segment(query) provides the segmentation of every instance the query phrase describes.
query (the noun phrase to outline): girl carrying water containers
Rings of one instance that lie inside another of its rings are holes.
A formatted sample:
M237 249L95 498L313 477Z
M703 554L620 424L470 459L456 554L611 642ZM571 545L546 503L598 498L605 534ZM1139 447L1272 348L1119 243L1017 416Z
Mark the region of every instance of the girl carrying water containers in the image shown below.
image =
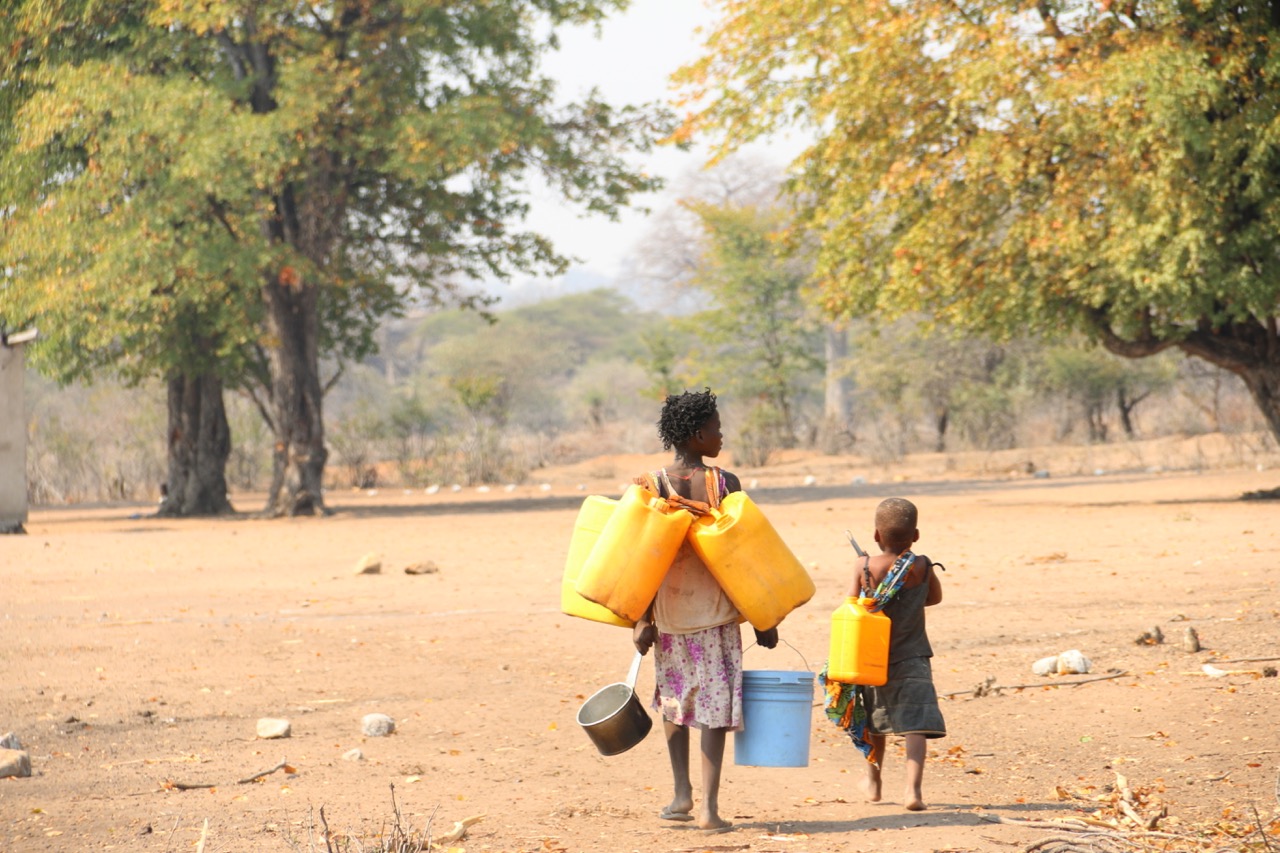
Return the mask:
M727 731L742 728L742 649L739 612L688 541L683 542L650 607L634 626L633 641L640 654L655 651L656 684L654 706L662 716L674 781L674 798L660 813L661 819L694 822L708 833L728 832L733 826L719 815L718 796ZM724 496L742 489L736 475L707 465L704 459L718 457L723 441L715 394L708 390L667 396L657 426L664 448L676 450L673 465L638 478L634 481L700 518L718 506ZM695 816L690 773L690 726L701 729L701 766L703 801ZM777 628L755 631L757 644L772 649L778 644Z

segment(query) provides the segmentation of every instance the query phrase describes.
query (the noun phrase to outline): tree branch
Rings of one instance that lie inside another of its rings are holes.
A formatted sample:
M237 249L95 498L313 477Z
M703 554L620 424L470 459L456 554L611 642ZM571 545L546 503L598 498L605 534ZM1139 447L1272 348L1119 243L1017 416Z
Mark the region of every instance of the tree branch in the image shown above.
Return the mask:
M1065 33L1060 28L1046 0L1040 0L1037 3L1037 10L1045 27L1045 31L1047 35L1055 39L1061 39L1065 37Z

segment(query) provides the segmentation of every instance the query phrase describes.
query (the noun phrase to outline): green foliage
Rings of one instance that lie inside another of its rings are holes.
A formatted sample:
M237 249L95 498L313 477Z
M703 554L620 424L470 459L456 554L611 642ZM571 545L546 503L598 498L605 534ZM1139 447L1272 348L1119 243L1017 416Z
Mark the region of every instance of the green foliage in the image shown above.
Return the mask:
M922 309L949 325L1009 339L1038 330L1082 329L1124 356L1144 356L1175 346L1240 374L1280 437L1280 268L1273 251L1280 228L1280 88L1280 23L1272 3L1027 3L1010 0L825 4L802 0L722 0L723 20L707 40L707 55L679 75L691 100L706 99L679 134L714 133L723 153L789 124L811 128L817 140L799 160L792 190L804 208L803 224L822 241L817 268L830 312L895 318Z
M608 215L657 184L625 159L670 129L666 112L656 108L614 108L596 99L562 106L538 66L560 26L594 23L621 4L615 0L508 0L444 4L423 0L335 3L144 0L107 4L86 0L19 0L7 7L0 32L0 318L15 328L38 320L43 334L32 361L63 380L111 370L131 380L177 372L219 374L228 387L251 387L267 398L281 386L308 387L321 356L338 364L370 354L379 319L407 304L483 303L456 288L464 277L506 277L517 272L557 272L567 263L543 235L522 229L529 180L540 180L584 209ZM280 291L293 301L286 327L268 322L268 295ZM275 356L294 346L297 360Z
M1047 388L1066 397L1074 403L1084 417L1090 441L1103 441L1108 437L1107 413L1114 405L1127 438L1135 437L1137 432L1133 420L1134 408L1152 394L1169 389L1174 383L1178 366L1169 358L1161 356L1135 363L1117 357L1095 347L1081 346L1077 341L1075 345L1060 345L1048 348L1043 355L1042 380ZM1063 432L1068 432L1070 425L1069 420Z
M811 281L811 263L801 254L786 252L779 238L790 222L782 209L747 205L688 202L702 226L702 251L688 284L708 295L712 307L671 324L684 350L666 355L659 347L671 345L656 341L650 355L655 368L686 382L685 387L714 386L718 392L758 401L770 412L752 414L753 433L764 446L793 446L796 441L801 390L822 367L820 330L804 298Z

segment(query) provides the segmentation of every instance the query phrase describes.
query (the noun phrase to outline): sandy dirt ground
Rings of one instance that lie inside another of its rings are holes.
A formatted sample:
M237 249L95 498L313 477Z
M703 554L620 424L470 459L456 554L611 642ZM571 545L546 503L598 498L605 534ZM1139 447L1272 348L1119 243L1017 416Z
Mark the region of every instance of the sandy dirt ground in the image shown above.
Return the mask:
M943 603L928 613L936 679L950 734L930 743L925 775L926 812L902 809L902 748L890 743L882 804L865 803L860 794L861 757L814 704L808 767L738 767L730 738L720 804L735 830L714 837L656 817L670 796L670 774L660 728L623 756L601 757L574 718L587 695L624 677L632 656L628 631L561 615L558 596L566 548L584 494L617 494L623 477L666 461L662 456L587 462L506 491L331 493L332 516L318 520L157 520L139 505L35 509L26 536L0 537L0 734L12 730L32 757L33 777L0 780L0 851L325 851L324 825L335 833L334 849L373 849L373 837L398 825L441 836L463 818L485 815L448 848L470 851L1019 851L1056 830L1007 822L1089 817L1104 823L1123 813L1117 774L1127 781L1135 814L1171 837L1141 836L1142 849L1246 849L1250 829L1270 828L1269 847L1255 831L1250 849L1280 849L1278 693L1280 656L1280 527L1276 502L1237 501L1242 492L1280 485L1278 469L1169 470L1169 466L1075 474L1096 460L1077 460L1049 476L1030 476L1020 457L969 462L938 458L879 472L857 459L792 458L772 468L739 472L753 497L811 572L818 594L783 622L778 649L747 648L746 669L816 671L825 659L829 620L850 582L852 559L845 528L869 544L873 506L886 495L908 496L921 507L921 551L946 564ZM1067 687L1084 676L1036 677L1032 662L1074 648L1106 679ZM390 737L363 738L361 718L386 713L398 726ZM291 738L259 740L254 726L267 716L291 721ZM356 575L355 564L370 551L383 555L382 574ZM1196 629L1204 651L1183 651L1187 628ZM652 664L647 660L637 690L652 694ZM1222 833L1199 848L1185 837L1210 830ZM427 562L438 571L408 575L405 568ZM259 506L256 496L236 496L242 511ZM1164 644L1137 642L1159 626Z

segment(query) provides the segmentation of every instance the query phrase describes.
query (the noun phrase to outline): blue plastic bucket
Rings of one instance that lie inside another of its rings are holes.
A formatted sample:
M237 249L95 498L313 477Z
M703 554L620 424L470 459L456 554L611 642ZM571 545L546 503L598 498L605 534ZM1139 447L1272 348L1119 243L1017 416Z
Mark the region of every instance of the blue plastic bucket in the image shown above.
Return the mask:
M808 767L814 683L812 672L747 670L743 672L743 730L734 733L734 761L735 765L774 767Z

